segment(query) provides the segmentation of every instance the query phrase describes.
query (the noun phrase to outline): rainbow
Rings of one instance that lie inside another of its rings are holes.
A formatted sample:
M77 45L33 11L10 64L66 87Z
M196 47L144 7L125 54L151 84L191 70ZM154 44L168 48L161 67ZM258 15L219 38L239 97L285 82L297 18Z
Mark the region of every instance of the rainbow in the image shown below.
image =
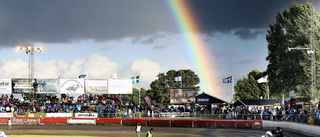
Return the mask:
M201 90L207 93L217 97L221 97L222 95L220 91L219 84L223 81L217 81L213 64L213 60L211 60L208 53L209 49L201 37L201 32L200 27L197 23L195 17L192 12L192 10L188 4L188 1L184 0L167 0L170 10L173 14L174 24L177 28L179 32L183 33L184 39L182 43L187 52L187 55L191 62L193 66L197 66L196 71L200 78L200 86Z

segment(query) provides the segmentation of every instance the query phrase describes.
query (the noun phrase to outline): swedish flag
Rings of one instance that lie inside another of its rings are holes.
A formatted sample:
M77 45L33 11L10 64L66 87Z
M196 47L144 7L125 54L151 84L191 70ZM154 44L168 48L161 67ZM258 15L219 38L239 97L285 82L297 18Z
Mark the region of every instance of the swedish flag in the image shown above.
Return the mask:
M137 77L131 77L133 85L135 83L139 83L139 76L135 76Z

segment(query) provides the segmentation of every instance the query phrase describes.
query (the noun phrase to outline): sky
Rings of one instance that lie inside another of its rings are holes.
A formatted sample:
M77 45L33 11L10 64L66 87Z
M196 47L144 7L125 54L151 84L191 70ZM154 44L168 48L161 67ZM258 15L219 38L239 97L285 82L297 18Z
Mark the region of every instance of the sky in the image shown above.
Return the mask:
M62 79L75 79L81 74L88 73L89 79L105 79L114 73L118 73L118 79L127 79L140 74L140 83L132 85L138 88L143 87L149 90L151 81L156 79L157 74L166 72L172 69L178 70L183 69L195 70L196 74L200 73L190 58L190 54L181 42L186 34L178 30L172 17L173 12L169 9L168 1L148 0L57 0L53 1L33 0L24 1L18 0L0 0L0 78L15 78L28 77L28 55L23 52L15 52L16 45L25 46L32 45L36 47L42 46L46 49L44 53L36 52L34 58L35 78L55 78L60 74ZM221 90L221 94L213 95L227 101L231 100L232 84L223 84L222 79L232 75L236 80L241 79L254 69L265 71L268 64L266 60L268 52L265 36L269 25L273 23L278 12L282 12L289 7L291 0L214 0L185 0L190 6L189 12L194 15L194 21L201 31L196 35L200 36L207 49L208 58L214 65L213 69L216 81ZM317 12L320 2L316 1L314 3ZM298 3L305 3L307 0L297 0ZM200 82L200 88L205 86L203 82ZM201 90L200 92L210 92Z

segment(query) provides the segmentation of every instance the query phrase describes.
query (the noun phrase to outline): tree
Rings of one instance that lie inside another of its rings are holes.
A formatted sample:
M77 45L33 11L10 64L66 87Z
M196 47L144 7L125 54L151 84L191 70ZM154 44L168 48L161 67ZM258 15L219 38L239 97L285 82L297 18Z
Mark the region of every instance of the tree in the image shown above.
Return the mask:
M259 100L261 95L264 99L267 98L267 83L258 83L257 80L264 76L264 73L257 70L254 70L248 74L248 78L245 77L241 80L240 78L237 82L234 88L235 88L235 99L248 100Z
M289 53L287 49L288 47L295 48L311 48L310 42L311 26L311 20L310 11L313 10L314 16L314 28L315 26L314 32L316 48L319 49L319 43L317 42L319 38L319 14L315 10L312 4L309 2L301 5L295 2L292 2L289 7L289 9L284 11L282 14L279 11L273 24L269 25L269 29L266 36L266 39L268 43L268 55L266 59L269 63L266 71L269 80L270 94L280 99L283 93L288 95L288 92L294 90L297 94L310 99L311 87L311 56L306 51L296 50L291 50ZM317 54L318 50L316 52L316 65L319 69L318 55ZM319 85L319 81L317 81L317 85ZM316 76L319 78L319 75ZM316 87L319 89L319 86Z
M187 88L196 88L196 95L200 88L201 87L197 86L200 82L200 78L196 75L194 71L187 69L189 70L181 70L177 71L173 70L169 70L166 74L164 73L160 73L157 75L158 79L157 79L150 84L151 89L147 91L147 95L151 98L152 104L169 104L170 102L170 96L169 92L170 88L181 88L181 83L176 81L175 82L175 77L177 77L181 76L182 80L182 87Z
M140 104L144 104L145 102L144 97L146 96L147 90L144 88L136 89L138 88L133 88L133 101L135 104L139 104L139 90L140 92Z

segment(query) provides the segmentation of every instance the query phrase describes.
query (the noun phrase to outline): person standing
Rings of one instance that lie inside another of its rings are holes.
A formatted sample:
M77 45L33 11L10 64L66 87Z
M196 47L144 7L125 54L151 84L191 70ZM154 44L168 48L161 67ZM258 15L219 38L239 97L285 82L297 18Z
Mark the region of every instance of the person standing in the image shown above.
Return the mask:
M12 124L11 126L12 122L11 124L11 119L9 119L8 122L8 126L9 130L12 130Z
M153 137L153 130L155 129L152 128L147 132L146 137Z
M140 133L142 129L141 125L140 124L139 122L136 126L135 130L137 135L137 137L140 137Z

